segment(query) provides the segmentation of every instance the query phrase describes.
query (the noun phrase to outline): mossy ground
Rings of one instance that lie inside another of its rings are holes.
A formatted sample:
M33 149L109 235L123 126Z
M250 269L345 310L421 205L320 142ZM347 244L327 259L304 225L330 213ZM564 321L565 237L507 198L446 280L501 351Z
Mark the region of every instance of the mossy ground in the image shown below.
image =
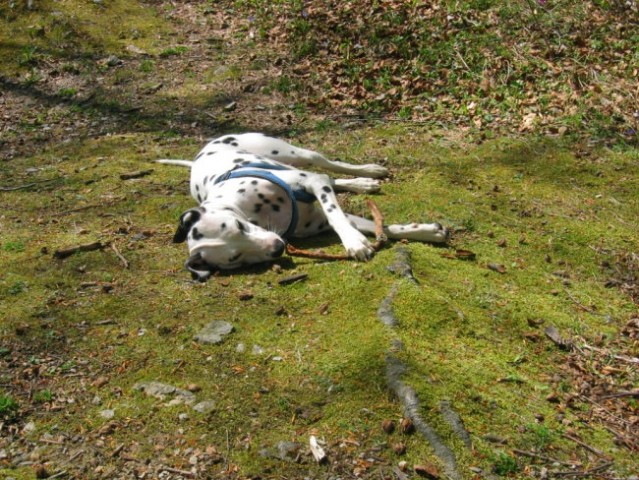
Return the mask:
M539 470L534 459L514 456L514 448L591 467L599 459L561 435L574 431L612 460L619 477L633 471L632 453L614 443L612 435L599 422L584 424L579 413L589 404L576 404L572 410L546 400L557 387L556 376L567 355L544 337L543 328L554 324L565 337L614 338L637 307L622 290L604 287L611 274L606 267L620 254L638 251L639 155L632 149L583 150L580 145L541 137L499 138L475 145L456 133L407 123L375 124L353 128L310 116L288 134L293 142L345 160L386 163L392 175L375 200L389 222L438 220L455 230L450 248L409 243L417 285L402 282L393 303L400 326L392 332L379 321L375 312L397 279L387 269L396 255L391 245L365 264L284 258L279 272L267 266L215 277L205 284L193 283L183 268L185 247L170 242L179 214L190 206L187 169L151 163L156 158L192 158L212 130L177 136L178 116L155 119L144 110L130 116L106 135L83 135L20 154L0 163L0 297L3 307L0 352L0 394L14 398L20 409L4 417L0 475L33 479L37 465L78 478L132 478L145 472L153 478L164 466L208 477L321 478L389 475L400 459L412 464L438 463L427 443L417 435L385 434L381 421L402 418L402 408L386 388L385 357L394 335L406 346L401 356L410 369L404 380L419 392L422 413L458 455L462 473L472 479L470 466L525 479ZM140 19L138 47L156 53L152 72L136 67L136 81L150 84L169 67L161 61L172 44L170 34L154 41L146 29L168 32L176 26L171 16L155 15L148 5L125 17ZM171 406L132 389L136 381L154 380L184 388L195 386L197 398L215 400L214 413L200 414L183 405ZM305 455L299 464L258 455L284 439L307 444L309 434L325 440L331 463L317 466ZM450 400L471 434L475 449L467 451L438 413L440 400ZM195 333L211 320L229 320L236 328L223 344L209 347L192 341ZM180 105L202 106L197 80L187 79L178 88L151 100L150 113L177 95ZM103 250L79 253L61 261L52 257L55 250L98 241L111 244ZM95 42L103 56L121 50L122 28ZM16 135L38 135L44 122L28 122L2 139L13 146ZM96 119L106 113L94 106L61 103L60 108ZM340 252L337 239L330 235L299 244ZM237 81L235 70L214 72L208 65L201 73L212 81ZM343 203L350 212L367 214L362 196L344 196ZM307 281L281 287L277 280L295 273L308 273ZM7 57L5 76L23 70L15 51ZM454 259L455 247L476 253L475 261ZM13 25L54 22L50 17L20 18ZM149 168L152 174L124 181L120 174ZM406 454L398 456L390 445L405 442ZM224 89L212 85L213 98L226 99ZM113 2L114 13L138 3ZM503 266L505 274L489 269L489 263ZM104 419L100 412L113 409L114 418ZM56 2L62 11L76 2ZM504 438L506 445L491 443L490 438ZM129 262L127 269L111 245ZM63 17L81 18L76 10Z

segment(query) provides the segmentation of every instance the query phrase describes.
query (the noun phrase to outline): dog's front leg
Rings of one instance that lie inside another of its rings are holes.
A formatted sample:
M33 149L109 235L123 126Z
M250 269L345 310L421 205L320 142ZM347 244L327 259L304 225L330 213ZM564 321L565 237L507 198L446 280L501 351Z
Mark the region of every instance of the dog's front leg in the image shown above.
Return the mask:
M372 246L366 237L355 228L353 226L339 205L336 196L332 187L330 178L326 175L320 174L307 174L306 180L302 185L307 191L315 196L319 202L328 222L340 238L349 256L361 260L367 260L371 258L374 252Z

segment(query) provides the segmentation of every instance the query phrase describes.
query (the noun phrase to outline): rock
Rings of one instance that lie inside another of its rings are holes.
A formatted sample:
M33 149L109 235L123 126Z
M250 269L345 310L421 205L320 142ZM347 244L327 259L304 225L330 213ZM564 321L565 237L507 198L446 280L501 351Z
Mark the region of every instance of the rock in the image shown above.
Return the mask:
M260 355L264 354L264 348L258 345L253 345L252 349L252 353L255 355Z
M34 422L32 421L30 422L29 422L23 427L23 431L24 433L28 433L32 432L36 430L36 426Z
M212 412L215 408L215 402L211 400L205 400L200 402L192 407L193 409L194 410L200 413L206 414Z
M184 413L182 413L178 415L178 419L181 421L185 421L189 419L188 414Z
M244 343L238 343L236 347L236 352L239 353L243 353L246 351L246 347Z
M302 447L299 443L287 441L280 441L277 445L277 457L282 460L294 462L298 461L300 451Z
M108 419L112 419L115 415L115 411L112 409L106 409L99 412L100 417L101 417L108 420Z
M133 387L134 390L142 391L146 394L157 398L164 401L168 396L173 396L180 400L178 403L183 403L192 404L195 400L195 395L188 391L163 383L154 381L150 381L146 382L138 382Z
M224 106L223 110L226 112L230 112L236 110L237 106L237 102L233 101Z
M208 344L218 344L222 342L225 336L229 335L234 329L233 325L227 322L221 321L212 321L201 330L194 338L197 342Z

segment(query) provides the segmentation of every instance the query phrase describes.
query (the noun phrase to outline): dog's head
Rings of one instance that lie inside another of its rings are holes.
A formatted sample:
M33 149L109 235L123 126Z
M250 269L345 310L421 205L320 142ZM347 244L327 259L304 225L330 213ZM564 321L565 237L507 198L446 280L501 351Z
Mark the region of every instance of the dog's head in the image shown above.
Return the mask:
M209 210L203 207L196 207L185 212L181 215L178 227L173 239L174 243L181 243L187 240L190 256L185 265L195 280L206 281L216 270L227 270L269 261L279 257L284 253L285 243L280 236L273 232L261 228L248 222L244 217L231 209Z

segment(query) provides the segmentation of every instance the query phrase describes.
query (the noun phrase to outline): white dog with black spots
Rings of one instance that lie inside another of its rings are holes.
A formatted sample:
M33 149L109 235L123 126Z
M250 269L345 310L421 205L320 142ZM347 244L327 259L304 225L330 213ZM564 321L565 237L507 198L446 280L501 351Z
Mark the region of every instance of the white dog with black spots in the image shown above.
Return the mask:
M220 269L227 270L270 261L281 256L289 239L309 237L332 229L336 232L349 256L362 261L370 259L374 252L371 244L365 235L374 235L374 221L344 213L338 203L335 191L349 191L359 193L371 193L380 190L379 181L374 179L387 175L387 170L382 166L373 164L357 165L328 160L320 154L259 133L245 133L225 136L210 141L199 153L193 161L164 159L157 162L191 167L190 191L199 206L182 213L173 241L178 243L187 241L190 256L185 265L196 280L205 281L214 272ZM448 241L448 230L438 223L414 223L403 225L390 225L383 227L387 238L414 240L423 242L442 243ZM350 179L333 179L323 174L306 171L299 168L310 166L359 177Z

